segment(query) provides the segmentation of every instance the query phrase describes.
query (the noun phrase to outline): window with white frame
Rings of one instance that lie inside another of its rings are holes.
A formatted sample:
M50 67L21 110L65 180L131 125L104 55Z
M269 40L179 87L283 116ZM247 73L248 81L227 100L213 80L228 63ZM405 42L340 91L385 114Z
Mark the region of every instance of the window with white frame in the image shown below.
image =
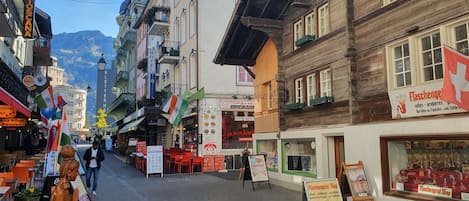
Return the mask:
M305 35L311 35L311 36L315 35L314 18L314 12L311 13L305 16Z
M307 104L310 105L310 100L316 98L316 75L314 72L306 77L306 81L307 97Z
M424 81L429 81L441 79L443 78L443 71L442 54L440 37L440 33L436 32L429 35L425 36L420 39L421 45L421 55L423 70Z
M302 20L300 20L294 23L294 39L293 43L294 42L303 37L303 24ZM297 48L295 44L294 46L295 50Z
M302 103L304 102L303 97L303 78L299 78L295 80L295 103Z
M179 38L180 32L179 28L180 30L179 24L180 22L177 18L174 25L174 33L173 31L174 35L174 41L178 42L180 41Z
M197 86L197 65L196 58L195 54L193 54L189 57L190 73L189 71L190 77L190 88L196 88Z
M186 14L184 13L182 13L180 19L180 34L181 44L185 43L186 39Z
M329 4L327 3L318 8L318 32L319 30L318 36L320 37L328 33L329 33Z
M320 97L331 96L332 96L332 81L331 70L329 67L328 69L322 70L320 72Z
M406 42L402 44L400 44L394 47L392 68L394 69L394 79L395 87L399 87L408 86L412 84L412 73L410 57L409 44L406 40Z
M457 51L458 51L461 53L469 56L469 24L467 21L466 23L459 25L454 28L455 34L455 43Z
M189 8L189 36L191 37L195 34L196 30L196 25L197 27L196 20L196 5L195 7L196 2L192 0L190 3Z
M237 66L237 84L240 85L252 85L253 81L253 79L245 69L241 66ZM252 67L248 67L248 68L252 70Z

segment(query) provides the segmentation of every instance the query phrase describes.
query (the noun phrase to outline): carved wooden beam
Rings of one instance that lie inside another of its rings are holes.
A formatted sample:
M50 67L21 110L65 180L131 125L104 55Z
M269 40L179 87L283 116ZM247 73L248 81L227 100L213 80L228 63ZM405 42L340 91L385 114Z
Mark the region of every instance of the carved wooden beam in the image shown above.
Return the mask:
M243 67L253 79L255 79L255 75L251 70L251 69L246 66L247 65L242 65Z

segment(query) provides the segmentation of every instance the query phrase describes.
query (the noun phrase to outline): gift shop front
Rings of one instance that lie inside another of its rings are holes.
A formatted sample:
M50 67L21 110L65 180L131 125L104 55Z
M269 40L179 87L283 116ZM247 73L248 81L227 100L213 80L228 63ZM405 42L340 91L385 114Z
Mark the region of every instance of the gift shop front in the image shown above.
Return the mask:
M371 189L376 200L469 200L469 118L466 112L457 106L439 99L441 83L432 83L410 88L396 90L389 92L393 120L387 122L350 126L345 129L345 141L346 159L348 163L355 163L360 160L364 162Z

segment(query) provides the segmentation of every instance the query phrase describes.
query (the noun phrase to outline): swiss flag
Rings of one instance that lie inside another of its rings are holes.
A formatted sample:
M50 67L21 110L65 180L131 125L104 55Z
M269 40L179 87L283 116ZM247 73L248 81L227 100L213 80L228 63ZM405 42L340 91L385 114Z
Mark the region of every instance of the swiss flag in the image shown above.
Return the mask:
M462 54L454 50L444 46L444 75L443 86L441 94L441 99L446 101L457 105L467 111L469 111L469 57Z

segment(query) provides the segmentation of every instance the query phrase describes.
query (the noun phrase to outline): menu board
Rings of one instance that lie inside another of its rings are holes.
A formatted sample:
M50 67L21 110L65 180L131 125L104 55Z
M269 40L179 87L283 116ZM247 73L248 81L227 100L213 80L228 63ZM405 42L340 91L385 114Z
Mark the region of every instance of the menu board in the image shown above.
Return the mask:
M251 172L252 182L268 181L269 180L266 166L264 155L249 155L248 158L249 163Z
M202 168L204 172L210 172L215 170L214 167L214 156L212 155L207 155L203 156L203 168Z
M307 200L308 201L318 200L325 201L343 201L342 197L338 182L336 178L329 178L331 179L312 180L304 181L304 190Z
M146 172L147 179L149 174L161 173L160 174L162 178L163 176L163 147L160 145L157 145L153 146L148 146L146 147L147 153L146 159L147 163L147 168Z

